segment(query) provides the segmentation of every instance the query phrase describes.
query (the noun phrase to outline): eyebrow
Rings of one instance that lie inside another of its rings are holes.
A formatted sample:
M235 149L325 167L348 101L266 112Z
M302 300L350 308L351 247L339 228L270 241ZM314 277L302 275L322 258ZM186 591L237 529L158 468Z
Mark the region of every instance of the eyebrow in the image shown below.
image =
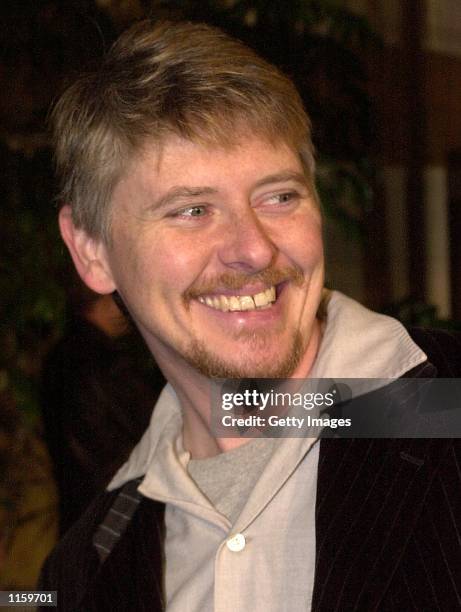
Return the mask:
M282 172L270 175L265 177L261 179L255 183L254 188L256 188L270 184L274 183L294 181L302 185L307 187L309 185L308 181L306 177L303 173L294 171L282 171Z
M155 201L152 208L159 209L166 207L178 199L190 197L198 197L217 193L216 189L209 187L196 187L178 186L172 188L165 194Z
M158 210L168 206L177 200L182 198L199 197L218 193L217 188L207 187L199 187L177 186L171 188L168 192L159 198L151 207ZM296 182L308 188L309 184L303 173L292 171L282 171L282 172L266 176L256 182L252 188L255 189L275 183L280 183L292 181Z

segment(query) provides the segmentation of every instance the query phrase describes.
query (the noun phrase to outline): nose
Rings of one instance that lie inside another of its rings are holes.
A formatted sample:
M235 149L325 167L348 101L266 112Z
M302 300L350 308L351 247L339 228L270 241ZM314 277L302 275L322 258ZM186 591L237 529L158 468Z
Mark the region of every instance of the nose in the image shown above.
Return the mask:
M219 249L219 259L226 266L247 273L255 273L269 267L275 258L277 252L277 248L271 239L267 230L258 218L254 210L250 209L232 217L224 230L225 234L222 239L222 243Z

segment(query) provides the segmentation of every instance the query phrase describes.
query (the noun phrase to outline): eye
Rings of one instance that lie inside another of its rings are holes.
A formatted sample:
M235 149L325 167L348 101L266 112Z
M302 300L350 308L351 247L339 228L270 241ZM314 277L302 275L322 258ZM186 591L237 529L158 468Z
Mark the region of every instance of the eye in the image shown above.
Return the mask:
M282 192L277 194L273 194L266 199L265 202L272 205L285 205L291 203L299 198L299 194L293 190L289 192Z
M175 212L170 216L180 218L198 218L206 216L208 212L206 206L196 205L197 206L192 206L181 209Z

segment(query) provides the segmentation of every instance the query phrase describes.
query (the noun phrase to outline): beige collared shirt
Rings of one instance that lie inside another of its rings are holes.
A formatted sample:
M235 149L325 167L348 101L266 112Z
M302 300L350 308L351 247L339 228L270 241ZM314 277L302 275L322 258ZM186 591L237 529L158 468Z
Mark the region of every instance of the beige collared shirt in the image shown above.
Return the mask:
M169 612L258 612L303 611L310 610L314 581L315 541L315 506L319 444L313 439L289 438L266 442L272 446L262 473L248 469L248 451L236 449L233 461L246 467L249 478L241 478L236 487L246 499L234 524L212 504L190 475L187 468L190 456L182 447L182 415L178 400L171 386L167 385L157 403L150 426L128 461L119 471L108 488L112 489L135 477L146 475L139 488L143 495L166 503L165 591ZM425 360L426 356L412 341L401 324L394 320L371 312L337 292L332 292L328 304L326 327L318 355L311 374L312 378L396 378ZM265 440L256 440L247 444L264 444Z

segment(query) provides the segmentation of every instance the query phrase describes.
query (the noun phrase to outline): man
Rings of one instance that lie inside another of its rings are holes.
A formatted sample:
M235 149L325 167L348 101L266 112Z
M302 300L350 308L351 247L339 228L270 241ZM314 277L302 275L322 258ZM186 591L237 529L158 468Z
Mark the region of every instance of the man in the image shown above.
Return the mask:
M291 82L247 48L209 26L185 24L157 26L142 22L124 34L110 51L98 73L81 79L66 92L54 111L58 169L63 183L60 229L80 275L93 290L103 294L118 292L169 383L157 403L149 429L103 495L68 534L44 568L42 588L56 589L63 610L258 610L394 610L455 609L460 596L459 579L454 573L460 550L453 537L459 523L449 478L460 480L452 442L289 439L272 440L214 436L210 423L210 382L217 378L388 378L435 375L435 367L397 321L374 314L336 292L323 299L323 260L320 210L314 186L314 164L308 117ZM460 349L455 338L446 337L443 352L436 337L421 335L420 342L430 345L443 376L458 374L447 355ZM445 513L443 525L433 526L434 508Z

